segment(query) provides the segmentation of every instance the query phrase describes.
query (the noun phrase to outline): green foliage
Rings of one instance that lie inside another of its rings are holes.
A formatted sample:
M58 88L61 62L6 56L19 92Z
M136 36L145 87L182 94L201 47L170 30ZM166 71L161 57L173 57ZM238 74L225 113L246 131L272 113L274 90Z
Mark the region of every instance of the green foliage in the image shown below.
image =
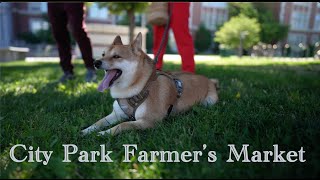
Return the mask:
M260 25L259 24L256 19L250 18L242 14L238 15L240 16L233 17L222 26L219 31L216 32L214 40L227 47L228 48L235 48L239 47L240 43L240 33L243 32L247 32L247 35L244 37L243 42L243 47L246 49L252 47L255 43L259 42Z
M18 39L25 41L26 43L35 44L45 43L46 44L54 44L56 43L53 36L51 29L50 27L49 29L45 30L46 29L41 29L35 32L36 33L30 32L23 32L17 35ZM75 45L76 43L75 39L69 34L70 40L72 45Z
M211 45L212 41L212 36L211 32L207 29L206 28L204 24L200 24L200 25L197 31L196 30L195 39L195 46L198 51L201 52L208 50L208 49Z
M88 7L93 6L91 5L95 2L84 2L85 6Z
M141 2L129 3L125 2L119 3L121 2L115 3L117 2L98 2L98 6L101 8L102 7L107 7L110 12L114 14L118 14L118 15L125 11L128 17L129 21L129 38L130 42L132 42L134 38L135 20L134 13L137 12L143 12L149 4L150 3Z
M252 18L256 18L261 26L261 30L259 34L261 42L269 44L275 44L279 41L282 40L287 37L289 29L289 26L280 24L275 18L272 13L268 8L268 4L266 3L258 2L260 3L242 2L230 2L229 1L228 6L229 17L233 17L242 14L246 15L248 17Z
M142 2L136 2L132 3L122 2L98 2L99 7L108 7L108 9L111 13L115 14L119 14L123 12L124 11L129 11L131 10L135 12L143 12L145 9L149 4L150 3Z
M149 24L146 26L148 30L148 33L146 35L146 45L147 53L149 53L153 54L153 26ZM167 54L175 54L172 49L169 42L170 42L170 36L168 36L168 41L165 52Z
M269 44L275 44L279 41L282 40L287 37L289 29L289 26L280 24L274 17L271 11L269 10L261 10L259 14L259 18L258 19L261 25L261 30L260 34L261 42Z
M17 36L17 38L26 42L26 43L35 44L41 43L41 39L40 41L39 38L34 34L36 33L28 32L21 32L23 33L19 33Z
M38 32L34 32L36 33L30 32L25 32L21 33L18 35L18 39L24 40L27 43L34 44L45 43L50 44L54 44L55 42L54 38L53 37L51 29L49 28L48 30L44 30L44 29L36 31Z
M153 42L153 29L152 25L149 24L145 27L147 27L148 31L146 35L146 45L147 53L154 53L152 52Z
M41 29L35 32L27 31L29 32L23 32L17 35L18 39L23 40L27 43L34 44L45 43L50 44L54 44L55 42L52 32L52 30L50 26L48 29ZM49 24L49 18L47 13L43 13L42 15L41 13L41 18L46 22Z
M130 24L128 16L123 16L123 20L122 18L118 23L117 21L117 24L122 25L130 25ZM135 20L135 26L140 26L141 24L141 16L138 16L138 20Z
M239 14L243 14L250 18L257 18L258 16L258 12L255 8L251 2L228 2L228 9L229 17L238 16Z

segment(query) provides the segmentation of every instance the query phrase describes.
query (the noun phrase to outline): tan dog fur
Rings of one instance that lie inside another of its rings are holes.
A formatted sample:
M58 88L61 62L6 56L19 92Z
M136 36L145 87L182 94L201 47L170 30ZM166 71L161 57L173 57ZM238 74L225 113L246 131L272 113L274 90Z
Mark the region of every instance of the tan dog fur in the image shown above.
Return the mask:
M135 40L129 45L123 45L120 36L116 37L110 48L106 50L104 57L101 58L102 64L101 69L119 69L122 71L122 75L116 80L110 90L111 96L114 98L128 98L138 94L144 87L153 70L153 61L141 50L142 42L142 37L140 32ZM136 121L131 121L123 122L105 131L98 132L100 136L106 133L114 135L127 130L153 128L157 123L162 121L166 117L169 106L174 103L177 92L176 88L172 80L165 76L158 76L158 78L149 85L149 95L145 101L137 108L135 115ZM205 76L192 74L190 73L177 72L173 73L183 82L183 95L178 99L176 104L173 109L172 114L174 114L185 111L197 103L201 103L206 106L215 104L218 100L218 96L216 88L218 81L214 79L209 79ZM117 102L114 100L112 113L82 131L82 134L85 135L90 133L112 125L126 118L127 118ZM113 58L115 54L121 56L121 58Z

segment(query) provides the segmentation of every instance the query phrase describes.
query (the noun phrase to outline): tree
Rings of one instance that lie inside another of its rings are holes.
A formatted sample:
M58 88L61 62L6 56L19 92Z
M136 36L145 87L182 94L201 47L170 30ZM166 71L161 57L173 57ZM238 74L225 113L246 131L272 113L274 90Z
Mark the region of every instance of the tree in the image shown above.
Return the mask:
M276 19L273 13L269 9L273 9L273 4L271 3L266 3L258 2L254 3L248 2L230 2L229 4L228 2L228 7L229 17L239 16L237 15L242 14L243 14L251 18L256 18L261 26L260 37L261 42L268 44L274 44L288 36L289 26L280 24Z
M200 24L200 25L196 33L195 38L195 46L199 52L207 51L210 46L212 41L212 37L211 32L203 25L205 24Z
M128 16L124 16L121 20L117 22L117 24L122 25L129 25L130 21L129 23L129 20ZM135 16L135 26L139 26L140 25L142 20L142 16L138 16L138 20L137 18L136 20L137 16Z
M20 33L17 35L18 39L23 40L27 43L34 44L41 44L39 43L48 44L55 44L55 40L54 40L51 27L50 28L50 25L48 29L43 28L43 27L35 32L29 31ZM40 15L43 21L49 24L49 18L47 13L44 13ZM71 42L74 42L74 39L72 39L73 41Z
M229 2L228 5L228 9L229 17L232 17L237 16L241 14L245 15L250 18L258 18L258 12L251 2Z
M146 35L146 41L147 53L152 53L153 51L152 52L153 42L153 30L152 25L149 24L146 26L148 30L148 33Z
M249 18L246 16L242 14L238 15L240 16L233 17L221 27L219 31L217 31L214 40L219 43L228 48L239 48L239 55L241 58L242 54L242 48L243 48L247 49L252 47L255 43L259 42L260 38L259 36L260 30L260 25L257 21L257 20L253 18Z
M107 7L110 12L114 14L120 14L124 11L125 11L128 17L129 21L129 36L130 42L132 42L134 37L135 22L135 18L134 13L137 12L143 12L145 9L149 4L150 3L142 2L133 2L135 3L119 2L98 2L98 4L100 8L105 7Z
M283 25L276 21L271 11L269 10L260 10L258 11L262 13L259 13L259 21L261 25L261 29L260 36L261 42L269 44L275 44L279 41L287 37L289 29L289 26L287 25Z

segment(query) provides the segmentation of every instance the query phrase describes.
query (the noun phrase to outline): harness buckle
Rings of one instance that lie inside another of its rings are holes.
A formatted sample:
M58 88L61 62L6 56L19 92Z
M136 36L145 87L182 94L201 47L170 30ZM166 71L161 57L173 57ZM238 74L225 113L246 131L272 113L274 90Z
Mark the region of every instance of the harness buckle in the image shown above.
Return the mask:
M182 94L183 90L183 84L181 80L179 79L174 78L173 80L174 80L177 90L178 93L177 98L180 98Z
M129 117L129 120L132 121L136 121L135 117L133 115Z

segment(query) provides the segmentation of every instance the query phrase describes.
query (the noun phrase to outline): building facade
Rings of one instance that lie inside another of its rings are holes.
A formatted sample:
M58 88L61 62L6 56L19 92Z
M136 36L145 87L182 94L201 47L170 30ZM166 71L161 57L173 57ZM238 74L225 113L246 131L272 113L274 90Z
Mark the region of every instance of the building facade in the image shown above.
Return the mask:
M1 22L0 31L0 48L8 47L11 43L13 37L12 28L14 28L10 25L12 21L11 3L1 3L0 6L0 24Z
M301 43L305 45L314 44L320 40L320 3L314 2L282 2L280 7L279 18L280 23L290 25L290 30L287 38L285 42L294 46L298 46Z
M189 28L194 40L195 40L195 36L196 32L201 24L203 24L206 28L207 29L211 31L213 38L215 33L217 29L217 27L221 25L228 20L228 11L227 2L191 2L190 7ZM170 35L170 46L174 52L177 52L177 48L176 45L172 31L171 31L169 35Z
M193 16L198 17L193 19L191 28L192 30L196 30L202 22L202 24L208 29L213 32L217 31L217 27L221 25L228 20L228 11L227 2L194 2L191 4L198 4L195 6L200 6L200 8L192 8L191 11L193 11Z
M19 40L19 34L27 32L32 32L34 33L42 29L47 30L50 26L47 20L47 2L22 2L18 3L14 2L15 3L0 3L0 18L1 24L5 24L5 26L1 26L0 30L1 40L0 46L24 46L23 42ZM116 24L116 17L108 12L107 8L101 8L101 10L95 2L88 8L86 8L86 22L91 23Z
M267 3L255 2L264 8L267 8L272 11L274 16L279 22L279 23L289 25L290 29L287 38L278 44L283 47L286 43L291 47L293 51L299 52L303 48L314 45L318 42L320 42L320 2L272 2L274 3L265 2ZM192 2L191 5L190 12L191 16L189 20L189 26L192 33L194 35L200 24L203 23L207 29L211 30L213 37L218 26L229 20L228 13L228 6L227 2Z
M280 23L289 25L290 29L287 38L279 44L283 45L288 44L295 50L299 50L303 44L303 46L312 45L320 41L320 3L314 2L275 2L271 3L264 3L263 6L270 9L273 13L275 17ZM47 2L32 2L10 3L0 3L0 19L1 23L6 25L0 27L0 47L7 46L16 46L23 45L23 42L18 39L19 34L26 32L35 32L41 29L46 29L50 26L45 18L47 11ZM213 36L219 25L221 25L229 19L228 14L228 2L191 2L190 6L189 29L195 39L195 33L201 24L204 24L207 29L211 31ZM125 18L125 14L119 16L111 15L107 8L99 8L96 3L92 3L92 5L86 9L86 23L115 24ZM174 51L178 51L177 50L172 32L170 32L171 41L169 42ZM143 27L145 24L145 18L138 17L142 20Z

